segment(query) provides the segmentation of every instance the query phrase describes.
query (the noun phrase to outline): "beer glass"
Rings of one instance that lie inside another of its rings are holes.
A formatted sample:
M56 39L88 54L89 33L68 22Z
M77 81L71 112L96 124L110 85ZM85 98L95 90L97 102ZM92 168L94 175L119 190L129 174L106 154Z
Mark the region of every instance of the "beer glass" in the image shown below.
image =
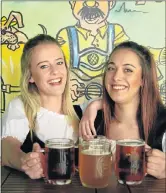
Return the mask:
M50 139L46 141L45 145L44 154L45 154L44 159L43 168L45 177L47 182L48 182L55 185L60 185L67 184L71 183L71 179L75 169L74 161L75 157L74 148L74 141L69 139L61 138L63 139L57 138L58 139L53 138L55 139Z
M75 146L75 155L79 154L78 155L78 160L75 159L75 164L76 166L76 168L77 166L79 171L79 167L80 154L82 146L81 144L85 141L87 141L85 140L81 137L79 137L79 143L78 148L77 150ZM96 135L95 138L87 140L89 141L103 140L107 140L107 138L105 136L101 135ZM77 162L78 164L78 166L76 164Z
M139 139L126 139L122 140L118 140L116 143L116 153L115 170L118 180L119 183L123 184L125 183L129 185L134 185L141 184L145 175L145 143L143 140Z
M75 171L78 171L78 167L79 157L79 139L77 143L76 142L74 148L75 146Z
M85 141L98 141L96 140L101 141L101 140L104 141L108 139L104 136L102 135L97 135L93 138L88 140L85 140L81 137L79 137L79 150L81 150L81 144Z
M106 140L92 140L88 141L83 141L81 145L81 148L79 160L79 169L81 182L83 186L91 188L103 188L107 186L109 182L110 173L111 169L111 144Z

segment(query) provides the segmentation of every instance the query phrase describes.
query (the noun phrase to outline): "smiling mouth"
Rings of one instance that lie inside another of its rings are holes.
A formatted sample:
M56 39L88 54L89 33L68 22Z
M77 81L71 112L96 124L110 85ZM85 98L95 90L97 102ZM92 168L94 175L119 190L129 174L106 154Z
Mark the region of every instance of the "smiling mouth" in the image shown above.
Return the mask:
M58 85L62 83L62 78L56 78L58 79L53 79L48 82L50 85Z
M112 85L112 89L117 91L124 90L128 87L125 86L123 85Z

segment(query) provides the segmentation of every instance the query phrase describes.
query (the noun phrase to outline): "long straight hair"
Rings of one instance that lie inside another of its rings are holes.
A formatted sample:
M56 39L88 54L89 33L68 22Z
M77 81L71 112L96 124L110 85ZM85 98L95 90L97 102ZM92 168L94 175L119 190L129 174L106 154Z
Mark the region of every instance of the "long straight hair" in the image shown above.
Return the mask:
M31 58L34 48L39 45L44 44L56 44L60 49L60 47L57 41L52 37L48 35L40 34L28 40L24 47L23 52L21 59L21 71L22 73L20 86L21 88L21 98L23 102L25 113L29 122L29 127L32 134L32 130L35 130L36 124L36 119L37 113L39 110L41 106L40 95L37 87L35 83L31 83L29 82L31 75L30 69L31 65ZM64 92L62 96L62 110L65 115L66 115L67 119L69 122L73 127L76 132L78 132L79 119L78 118L75 112L73 107L72 102L70 95L70 88L69 83L70 81L69 68L65 61L65 65L67 70L67 79L65 88Z
M143 46L131 41L127 41L120 44L114 48L109 58L110 58L115 51L122 49L128 49L135 53L138 56L142 70L142 81L143 83L140 89L140 103L137 110L137 118L138 126L141 124L143 128L138 127L141 134L142 132L142 136L146 141L147 142L150 130L153 129L155 123L157 112L158 109L160 105L163 105L162 102L159 91L158 83L157 78L156 65L153 57L149 50ZM114 109L115 103L110 97L106 89L105 84L105 75L106 77L107 65L106 67L103 78L103 106L105 122L105 131L107 135L109 127L111 121L111 117L114 117Z

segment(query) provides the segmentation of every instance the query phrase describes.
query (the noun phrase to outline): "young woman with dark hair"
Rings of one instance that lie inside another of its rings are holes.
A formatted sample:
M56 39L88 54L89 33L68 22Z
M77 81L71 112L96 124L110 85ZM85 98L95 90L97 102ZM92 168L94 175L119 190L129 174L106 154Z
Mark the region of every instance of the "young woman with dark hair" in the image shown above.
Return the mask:
M96 134L103 134L115 142L114 140L129 138L133 139L140 138L145 140L148 145L152 148L147 154L148 157L147 172L152 175L158 178L165 178L166 174L165 166L166 162L165 160L166 142L166 109L162 103L158 87L156 68L155 62L152 55L147 48L132 41L124 42L115 47L111 54L107 65L106 66L103 78L103 97L101 100L93 101L87 108L81 121L79 131L81 136L85 138L91 138ZM100 110L97 115L97 110L103 109L103 111ZM95 121L96 114L97 116Z

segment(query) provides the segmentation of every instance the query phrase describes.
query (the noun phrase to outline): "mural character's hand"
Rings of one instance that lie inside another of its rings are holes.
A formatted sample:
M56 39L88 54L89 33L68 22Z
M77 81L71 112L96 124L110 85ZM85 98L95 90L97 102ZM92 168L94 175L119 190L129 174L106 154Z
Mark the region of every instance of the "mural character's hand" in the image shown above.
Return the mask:
M161 50L160 54L159 59L160 64L165 65L166 65L165 61L166 55L166 48L165 47Z
M14 44L8 44L7 47L12 50L14 51L20 47L19 44L15 43L17 44L12 45Z
M85 87L84 83L80 83L79 81L75 79L71 79L70 81L71 87L70 86L71 93L71 97L73 102L78 100L78 97L79 99L82 95L83 96L85 88Z

